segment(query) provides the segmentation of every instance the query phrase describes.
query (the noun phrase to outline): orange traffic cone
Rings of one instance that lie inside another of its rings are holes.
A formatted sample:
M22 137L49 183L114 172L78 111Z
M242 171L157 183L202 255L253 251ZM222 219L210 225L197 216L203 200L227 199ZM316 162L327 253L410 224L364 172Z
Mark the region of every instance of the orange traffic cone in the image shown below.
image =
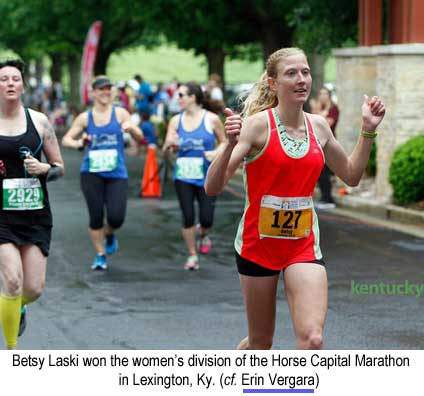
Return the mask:
M145 164L142 182L141 192L140 196L148 198L161 198L161 190L159 172L156 159L155 145L149 145L147 149L146 161Z

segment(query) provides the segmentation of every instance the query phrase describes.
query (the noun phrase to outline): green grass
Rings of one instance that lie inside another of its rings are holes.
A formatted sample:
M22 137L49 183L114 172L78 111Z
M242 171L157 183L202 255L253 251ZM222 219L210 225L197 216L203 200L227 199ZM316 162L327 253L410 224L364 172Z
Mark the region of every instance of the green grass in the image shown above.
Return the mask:
M147 50L142 47L122 51L121 53L112 55L109 61L107 73L113 81L126 80L130 79L137 73L142 74L146 80L153 83L162 81L165 82L172 80L174 77L183 82L192 80L202 83L207 82L207 66L205 56L195 56L192 51L181 50L175 47L166 45L153 50ZM243 61L229 60L225 64L226 82L232 84L256 81L260 76L262 69L262 61L252 63Z
M137 73L142 74L147 81L154 83L171 81L174 77L183 82L193 80L202 83L207 82L207 66L205 56L194 56L193 51L180 50L174 46L169 45L165 45L153 50L148 50L142 47L127 50L112 55L109 61L107 73L113 81L126 80L130 79ZM262 72L263 66L261 61L254 62L250 62L235 60L227 60L225 65L226 81L230 84L253 82L257 80ZM336 66L334 57L330 57L326 62L324 74L324 81L334 83L336 79ZM0 60L10 58L16 57L16 54L8 50L0 50ZM67 78L66 73L64 73L65 81Z
M324 81L327 83L331 83L335 84L336 82L336 62L334 57L329 57L326 62L325 64L324 71Z
M142 47L126 50L116 54L112 55L109 61L107 73L114 81L131 79L136 73L142 74L145 79L150 82L156 83L161 81L166 82L171 80L175 77L180 81L184 82L192 80L202 83L207 82L207 66L205 56L194 56L193 51L180 50L174 46L165 45L153 50L148 50ZM261 61L254 62L250 62L235 60L227 60L225 66L226 82L230 84L253 82L257 80L262 72L263 66ZM324 77L325 82L335 83L336 77L336 72L335 57L330 57L327 61L325 66Z

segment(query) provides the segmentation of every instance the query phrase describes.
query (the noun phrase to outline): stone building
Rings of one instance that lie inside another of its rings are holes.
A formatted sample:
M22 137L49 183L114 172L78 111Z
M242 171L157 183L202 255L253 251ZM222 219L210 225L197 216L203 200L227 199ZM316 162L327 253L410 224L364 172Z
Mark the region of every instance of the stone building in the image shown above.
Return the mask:
M338 138L347 151L351 152L356 143L361 126L361 107L365 93L370 96L377 95L383 98L387 108L385 118L380 127L377 139L377 156L376 199L387 203L391 200L392 190L388 180L388 174L392 156L396 148L410 138L424 132L424 23L424 0L389 0L388 5L388 44L383 46L383 0L359 0L359 19L360 47L338 49L334 50L337 70L336 82L341 113L338 128Z

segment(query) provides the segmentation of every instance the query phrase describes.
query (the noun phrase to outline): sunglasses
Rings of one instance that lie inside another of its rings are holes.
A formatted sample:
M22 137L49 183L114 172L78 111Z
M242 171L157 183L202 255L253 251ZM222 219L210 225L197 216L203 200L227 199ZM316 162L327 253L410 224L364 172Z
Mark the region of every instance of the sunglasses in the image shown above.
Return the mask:
M181 98L183 98L185 96L189 96L189 94L182 93L178 93L178 97Z

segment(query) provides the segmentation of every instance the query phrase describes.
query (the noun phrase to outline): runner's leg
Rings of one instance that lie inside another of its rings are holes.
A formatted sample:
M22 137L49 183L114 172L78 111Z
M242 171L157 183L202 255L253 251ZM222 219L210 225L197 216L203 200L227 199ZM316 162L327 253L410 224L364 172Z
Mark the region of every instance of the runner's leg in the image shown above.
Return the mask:
M275 328L276 306L276 295L279 275L260 277L248 276L240 274L240 281L245 303L248 325L248 336L239 343L237 349L270 349L272 346Z
M19 249L14 245L10 243L0 244L0 276L2 287L0 294L0 321L7 349L16 349L21 309L23 278L22 263Z
M25 245L20 248L23 270L23 288L22 305L25 305L38 299L41 295L44 289L44 287L46 274L47 258L36 245Z
M104 215L105 191L104 180L99 176L88 173L83 173L81 176L81 188L86 200L90 220L89 221L89 234L93 245L98 255L99 254L105 254L104 241L105 232L104 229Z
M175 184L177 195L182 213L183 222L182 233L188 251L190 255L196 255L195 238L195 215L194 206L195 186L181 181L176 181Z
M208 234L213 224L214 213L216 201L216 197L211 197L207 196L203 187L197 189L196 193L196 197L198 201L199 207L200 232L200 236L199 249L204 254L209 252L211 248L211 241L208 236Z
M114 233L115 230L121 227L124 222L126 213L127 202L128 180L126 179L108 179L105 184L105 200L107 216L107 223L105 230L106 235L110 235Z
M328 293L327 276L325 267L321 265L313 263L299 263L288 266L285 270L283 275L284 279L285 289L297 342L297 349L322 349L323 345L323 331L327 309L327 299Z

